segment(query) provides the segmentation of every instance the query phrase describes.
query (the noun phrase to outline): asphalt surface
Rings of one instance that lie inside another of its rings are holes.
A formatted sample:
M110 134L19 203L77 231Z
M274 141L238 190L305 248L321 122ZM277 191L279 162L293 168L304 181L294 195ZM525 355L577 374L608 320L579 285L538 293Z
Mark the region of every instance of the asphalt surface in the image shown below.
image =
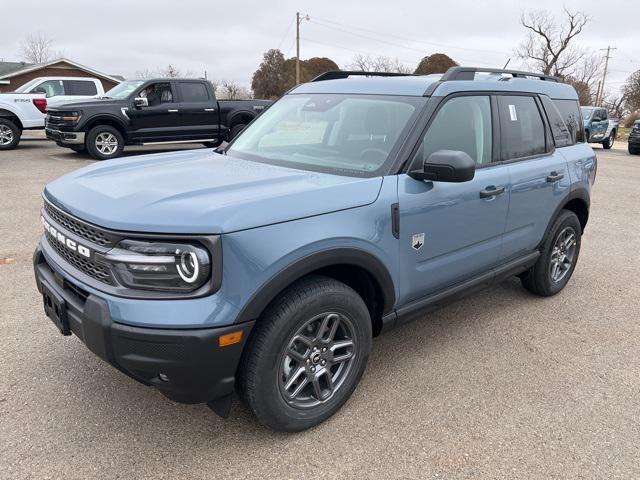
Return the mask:
M43 186L55 177L89 163L87 157L58 148L44 141L24 141L18 149L0 155L0 478L125 478L266 478L270 479L301 478L640 478L640 286L640 157L631 157L624 150L598 151L599 165L590 220L575 275L562 293L550 299L535 298L522 289L516 279L451 305L375 340L369 366L353 397L337 415L315 429L297 435L276 434L260 426L241 402L235 402L230 419L222 420L203 405L187 406L171 402L152 389L138 384L95 357L76 337L61 337L43 313L29 260L41 232L38 217Z

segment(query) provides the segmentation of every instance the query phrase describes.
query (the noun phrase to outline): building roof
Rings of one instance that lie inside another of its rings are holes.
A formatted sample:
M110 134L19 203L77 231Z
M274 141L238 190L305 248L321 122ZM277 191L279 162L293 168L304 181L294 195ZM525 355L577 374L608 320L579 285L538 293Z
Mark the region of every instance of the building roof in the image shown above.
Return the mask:
M32 64L24 62L8 62L0 61L0 78L1 78L8 74L25 68L32 65Z
M39 64L29 64L22 62L0 62L0 81L8 79L29 72L54 66L56 64L61 63L65 63L79 69L91 74L97 77L109 80L113 82L119 83L122 81L116 76L108 75L65 58L59 58L51 61Z

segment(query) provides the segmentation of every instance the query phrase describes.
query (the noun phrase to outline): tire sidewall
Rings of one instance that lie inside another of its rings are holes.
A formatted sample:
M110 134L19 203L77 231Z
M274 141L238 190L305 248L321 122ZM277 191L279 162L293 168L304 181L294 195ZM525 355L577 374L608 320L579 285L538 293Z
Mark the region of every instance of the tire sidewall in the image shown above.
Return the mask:
M13 135L13 139L11 143L4 145L0 145L0 150L10 150L16 147L20 141L21 135L21 131L12 121L5 118L0 118L0 125L3 125L7 127L11 130Z
M241 133L246 126L246 124L238 124L231 127L230 132L230 140L233 140L237 135Z
M89 154L94 158L98 160L106 160L116 158L121 155L124 148L124 140L122 135L116 128L106 125L98 126L93 128L88 132L86 142L86 147ZM105 155L98 151L95 145L95 140L100 133L110 133L115 136L118 142L118 146L115 152L109 155Z
M573 212L567 211L563 211L555 221L545 242L542 252L541 263L543 267L539 274L544 276L541 279L543 284L548 291L550 295L554 295L564 288L572 276L578 261L581 245L582 229L579 221L577 217ZM549 267L552 251L558 236L562 230L567 227L571 227L575 232L576 237L575 252L571 267L567 273L560 281L556 282L552 280L549 272Z
M260 358L257 365L254 388L254 396L260 399L261 407L256 413L261 421L276 430L299 431L317 425L334 414L349 398L355 389L365 369L371 347L371 323L367 307L356 292L345 286L345 289L336 289L331 292L316 296L306 296L291 315L280 315L278 319L278 329L274 330L274 334L266 336L262 345L262 352L270 352ZM280 392L278 380L282 352L291 338L304 323L315 316L325 312L335 312L343 315L349 319L353 326L356 351L351 368L339 390L325 403L309 409L296 408L286 403Z

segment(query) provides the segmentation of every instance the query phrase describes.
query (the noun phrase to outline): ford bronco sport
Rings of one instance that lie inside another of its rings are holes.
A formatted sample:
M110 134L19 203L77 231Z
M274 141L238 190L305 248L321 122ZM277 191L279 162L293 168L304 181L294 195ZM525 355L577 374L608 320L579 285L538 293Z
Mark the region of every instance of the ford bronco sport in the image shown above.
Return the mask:
M454 67L441 76L408 76L355 72L329 72L292 90L246 128L232 143L215 150L172 152L94 164L61 177L46 186L41 217L45 232L34 255L35 276L47 315L64 335L75 334L91 351L126 374L180 402L205 402L217 413L227 416L235 388L263 424L282 431L300 431L328 419L349 399L364 371L374 336L418 317L451 299L516 275L533 295L550 296L562 291L574 272L589 212L590 190L596 174L596 158L591 147L581 141L582 125L576 91L553 77L521 72Z

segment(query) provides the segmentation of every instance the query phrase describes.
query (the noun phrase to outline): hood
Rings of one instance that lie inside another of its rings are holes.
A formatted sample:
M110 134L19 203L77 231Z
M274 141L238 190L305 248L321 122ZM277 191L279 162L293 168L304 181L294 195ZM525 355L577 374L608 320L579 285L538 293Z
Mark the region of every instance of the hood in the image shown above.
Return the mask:
M110 99L106 98L84 99L76 100L76 101L67 99L56 102L54 96L50 99L52 100L51 104L56 106L54 108L58 110L78 109L109 106L121 106L125 104L124 100Z
M225 233L308 217L370 204L376 200L382 183L381 177L365 179L311 172L258 163L221 155L209 150L198 150L138 156L130 159L118 159L97 163L66 175L48 184L45 190L46 197L61 208L86 221L111 229L138 232L173 233Z

